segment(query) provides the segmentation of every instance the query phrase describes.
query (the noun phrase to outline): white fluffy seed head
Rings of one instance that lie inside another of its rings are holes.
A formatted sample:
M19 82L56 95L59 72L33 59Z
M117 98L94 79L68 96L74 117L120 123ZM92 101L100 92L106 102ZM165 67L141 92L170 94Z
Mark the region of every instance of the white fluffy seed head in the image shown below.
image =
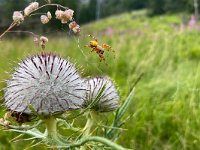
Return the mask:
M69 29L71 29L71 30L78 25L77 24L75 21L73 21L69 23Z
M80 77L75 68L68 60L65 60L53 54L41 53L43 54L33 56L24 60L20 63L18 68L16 68L13 74L11 79L7 82L7 86L5 89L5 105L10 111L28 114L32 114L33 110L42 115L51 115L56 113L60 113L64 112L68 110L78 109L83 106L86 90L86 86L84 81Z
M47 15L48 19L51 20L52 18L52 16L50 12L48 10Z
M33 2L28 5L30 6L27 6L24 10L24 12L25 16L29 16L32 12L38 9L39 5L39 3L37 2Z
M14 11L13 15L13 19L14 23L16 23L18 25L24 21L24 17L22 13L19 11Z
M78 25L72 29L74 33L78 33L82 30L80 30L80 26Z
M67 10L66 9L62 15L61 22L64 23L62 24L67 23L72 20L74 11L70 9Z
M105 86L105 88L101 96L99 102L91 109L95 109L93 110L101 112L106 112L113 111L118 108L119 102L119 96L117 90L111 80L106 77L95 77L97 78L92 78L87 80L86 82L87 84L87 90L86 99L84 105L84 107L88 107L95 99L98 95L104 86Z
M41 15L40 19L42 24L47 24L49 22L49 18L45 15Z
M41 41L45 43L48 42L48 38L44 36L41 36L40 38L40 42Z
M69 29L70 29L75 33L79 33L80 31L80 27L75 21L71 21L73 22L69 23Z
M63 16L64 11L60 10L56 10L55 15L56 15L56 19L57 19L61 20L62 18L62 14Z

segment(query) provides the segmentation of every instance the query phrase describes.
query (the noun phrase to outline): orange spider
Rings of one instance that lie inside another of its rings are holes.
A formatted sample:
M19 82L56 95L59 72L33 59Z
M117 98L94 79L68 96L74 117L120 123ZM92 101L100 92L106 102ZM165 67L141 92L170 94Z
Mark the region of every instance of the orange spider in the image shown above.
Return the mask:
M104 44L101 45L103 46L98 45L98 41L94 36L90 35L87 35L93 39L93 40L90 41L88 46L87 44L86 47L92 48L91 52L95 51L99 56L100 60L101 63L103 59L104 62L105 61L104 52L106 50L110 51L111 50L114 52L112 49L112 47L108 45Z

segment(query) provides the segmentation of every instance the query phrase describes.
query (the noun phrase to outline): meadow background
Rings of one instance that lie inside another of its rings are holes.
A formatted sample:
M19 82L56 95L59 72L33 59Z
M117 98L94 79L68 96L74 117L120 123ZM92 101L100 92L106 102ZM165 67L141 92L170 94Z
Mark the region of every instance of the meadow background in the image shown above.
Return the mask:
M54 52L65 58L70 58L82 72L82 76L101 76L106 75L113 79L118 87L121 97L120 101L122 104L130 91L134 83L142 73L143 76L137 85L135 91L135 96L125 117L128 118L125 122L121 136L118 143L128 148L140 150L195 150L200 149L200 60L200 32L197 19L194 26L190 26L190 17L192 13L189 8L187 13L180 11L173 13L162 12L158 15L150 15L148 9L124 11L116 15L110 15L96 21L91 21L81 25L81 32L80 36L73 36L70 32L65 29L60 30L59 35L54 32L45 32L42 34L48 36L49 40L45 51ZM0 90L6 86L4 81L9 78L14 68L21 60L29 55L38 53L42 50L35 46L31 37L21 37L21 35L14 34L9 33L9 35L0 41L0 82ZM111 45L116 53L108 52L105 53L106 63L100 63L98 56L94 53L90 53L90 49L84 47L89 41L88 34L91 34L98 38L101 44L105 43ZM11 149L16 150L24 148L27 142L22 142L14 143L9 141L17 134L0 130L0 149L4 150ZM101 119L112 118L112 114L103 114ZM1 118L6 110L5 109L1 106L0 110ZM3 89L0 95L3 103Z

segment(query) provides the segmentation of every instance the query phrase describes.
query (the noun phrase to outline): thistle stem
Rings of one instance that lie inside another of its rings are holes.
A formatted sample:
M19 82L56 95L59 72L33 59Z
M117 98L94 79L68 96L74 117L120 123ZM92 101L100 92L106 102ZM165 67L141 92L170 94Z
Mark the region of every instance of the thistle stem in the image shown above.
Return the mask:
M89 142L98 142L110 147L112 150L129 150L125 148L124 148L121 146L105 138L100 137L96 136L93 136L86 138L81 141L81 142L68 146L60 146L56 148L70 148L79 147Z
M46 134L46 139L48 143L55 146L58 145L63 145L64 143L60 141L60 140L58 136L57 129L57 121L55 117L53 116L49 116L49 117L45 119L46 127L46 132L47 136Z
M95 121L94 118L94 112L93 111L89 111L86 115L87 117L87 121L83 130L83 134L82 139L89 137L91 133L91 130ZM87 148L87 146L85 145L83 146L81 146L80 150L86 150Z
M51 116L47 119L45 119L46 127L48 135L53 134L55 134L57 131L57 125L56 127L57 123L56 118L52 116Z

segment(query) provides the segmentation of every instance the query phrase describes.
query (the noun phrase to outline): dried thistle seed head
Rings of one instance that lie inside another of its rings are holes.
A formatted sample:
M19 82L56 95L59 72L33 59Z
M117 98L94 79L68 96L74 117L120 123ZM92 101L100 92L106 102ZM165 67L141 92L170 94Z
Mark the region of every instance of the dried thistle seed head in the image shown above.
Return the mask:
M63 16L64 11L60 10L56 10L55 15L56 15L56 19L57 19L61 20L62 18L62 14Z
M13 74L11 79L7 82L7 86L5 89L5 96L4 94L5 101L5 105L9 111L27 114L32 114L33 110L42 115L50 115L56 113L60 113L64 112L68 110L78 109L82 107L84 100L85 96L86 88L85 82L81 79L74 66L67 60L61 58L53 54L45 53L41 53L43 54L33 56L26 59L20 63Z
M37 36L36 37L35 35L33 40L36 46L39 46L39 40Z
M45 46L48 41L48 38L44 36L41 36L40 39L40 44L43 50L45 49Z
M69 29L71 29L71 30L78 25L77 24L75 21L73 21L69 23Z
M79 33L80 31L80 26L78 25L72 29L74 33Z
M72 20L74 11L70 9L66 10L65 10L63 14L62 12L61 22L64 23L62 24L67 23Z
M24 21L24 17L22 13L19 11L14 11L13 15L13 19L14 23L16 23L18 25Z
M24 12L25 16L29 16L32 12L38 9L39 5L39 3L37 2L33 2L28 5L30 6L27 6L24 10Z
M118 108L119 102L119 96L117 90L111 80L105 77L95 77L97 78L93 78L86 81L87 83L87 90L86 99L84 105L84 107L88 107L96 98L104 86L105 86L105 88L101 95L99 101L90 109L93 109L100 112L106 112L113 111Z
M47 24L49 22L49 18L45 15L41 15L40 19L42 23L43 24Z
M41 36L40 39L40 41L42 41L46 43L47 41L48 43L48 38L44 36Z
M69 25L69 29L70 29L75 33L79 33L80 31L80 26L74 21L72 21Z
M52 16L50 12L48 10L47 15L48 19L51 20L52 18Z

